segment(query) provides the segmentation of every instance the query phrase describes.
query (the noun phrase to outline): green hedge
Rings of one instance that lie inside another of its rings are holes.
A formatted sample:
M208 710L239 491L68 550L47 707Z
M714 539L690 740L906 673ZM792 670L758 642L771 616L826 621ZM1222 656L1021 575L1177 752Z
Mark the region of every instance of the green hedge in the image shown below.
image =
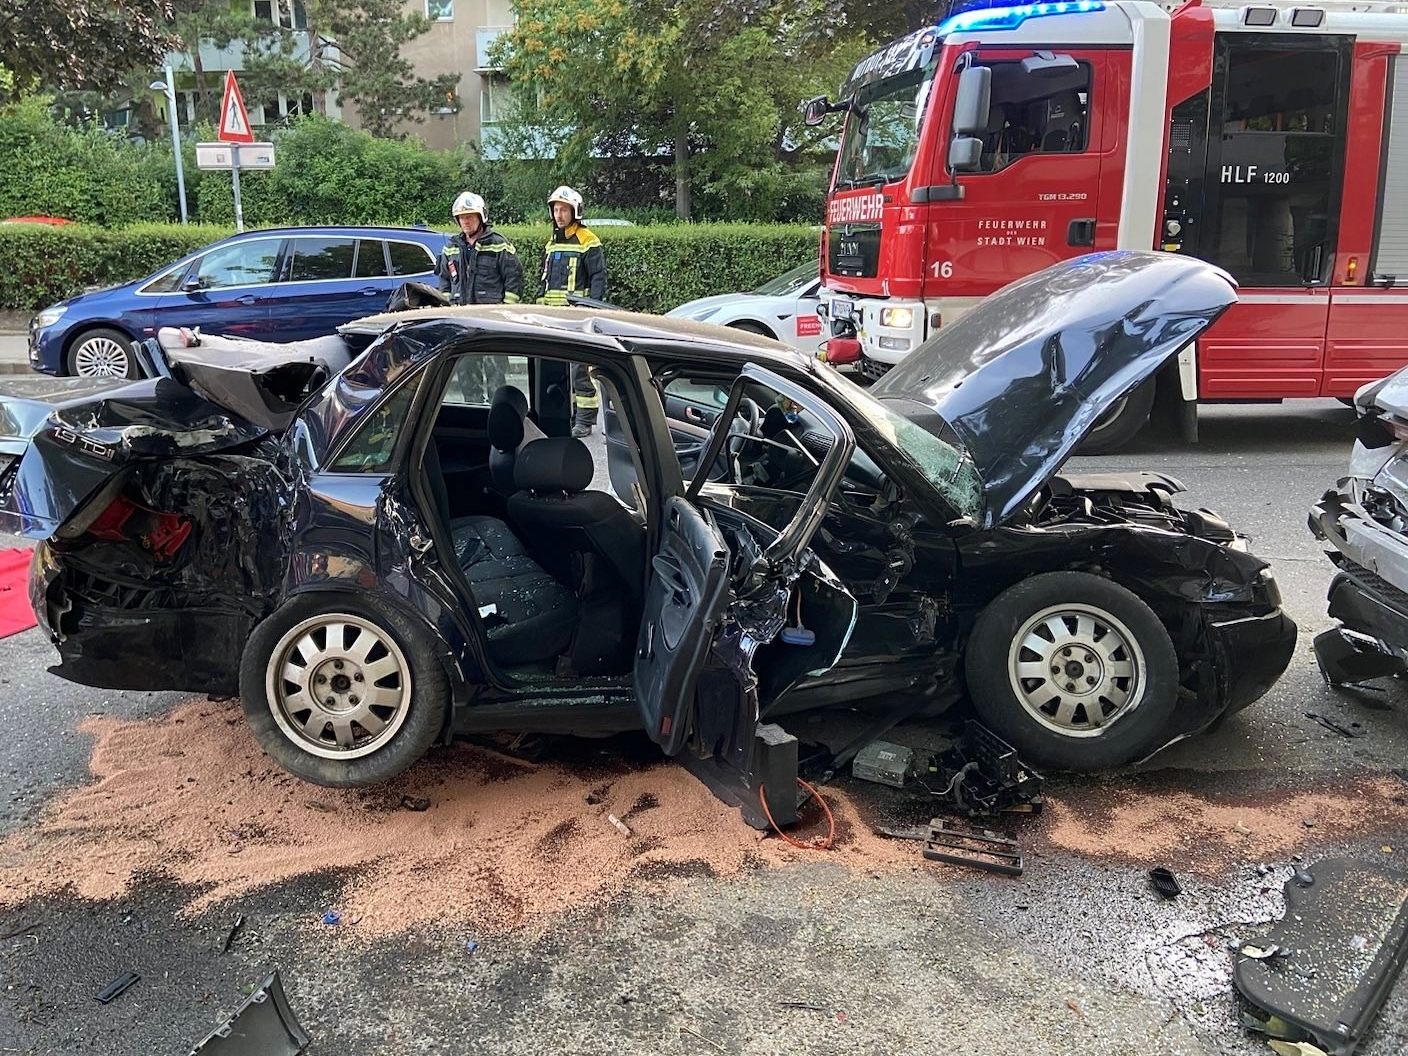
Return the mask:
M600 229L608 263L609 299L626 308L661 313L687 300L718 293L752 289L765 280L818 254L818 232L805 226L726 224L702 224ZM120 283L149 274L188 252L233 233L227 228L207 226L147 225L115 230L77 226L61 228L25 225L0 225L0 305L0 309L34 310L92 287ZM515 243L524 267L528 295L541 271L542 252L549 233L547 226L506 226L498 229Z

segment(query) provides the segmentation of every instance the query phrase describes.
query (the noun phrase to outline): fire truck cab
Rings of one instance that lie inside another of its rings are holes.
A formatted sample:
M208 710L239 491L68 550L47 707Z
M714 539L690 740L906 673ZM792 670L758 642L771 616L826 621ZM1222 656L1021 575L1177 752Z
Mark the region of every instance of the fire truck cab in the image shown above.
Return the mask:
M1240 284L1239 302L1198 343L1104 419L1086 450L1113 450L1143 427L1157 394L1195 440L1197 401L1350 397L1358 386L1408 364L1408 61L1400 54L1408 33L1408 5L1187 2L1173 10L1143 0L1077 0L962 12L885 47L856 66L836 102L808 102L808 122L845 111L822 243L822 312L830 322L829 358L860 360L876 376L983 297L1009 282L1064 259L1103 249L1135 248L1192 254L1225 268Z

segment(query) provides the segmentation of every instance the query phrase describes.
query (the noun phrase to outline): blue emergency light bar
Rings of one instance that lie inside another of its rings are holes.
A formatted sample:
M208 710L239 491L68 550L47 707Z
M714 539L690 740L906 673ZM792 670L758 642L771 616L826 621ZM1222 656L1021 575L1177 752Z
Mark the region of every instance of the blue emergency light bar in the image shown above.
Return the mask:
M1050 2L981 10L970 10L954 15L940 24L938 31L941 36L985 30L1008 30L1016 28L1029 19L1039 17L1098 12L1104 10L1106 5L1100 0L1065 0L1065 2Z

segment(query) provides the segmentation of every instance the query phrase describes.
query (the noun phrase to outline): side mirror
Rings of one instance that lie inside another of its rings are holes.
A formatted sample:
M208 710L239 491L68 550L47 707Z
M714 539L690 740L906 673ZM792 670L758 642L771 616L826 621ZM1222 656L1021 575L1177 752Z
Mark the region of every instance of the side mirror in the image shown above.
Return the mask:
M832 112L832 107L827 97L823 95L805 101L802 106L805 125L813 127L821 124L828 114Z
M183 282L181 287L184 292L191 293L200 291L203 287L202 281L198 275L192 275Z
M960 74L954 108L952 129L956 136L972 135L986 130L989 115L991 96L991 68L982 66L970 66Z
M976 171L980 168L983 140L972 136L958 136L951 140L948 159L948 167L951 172Z

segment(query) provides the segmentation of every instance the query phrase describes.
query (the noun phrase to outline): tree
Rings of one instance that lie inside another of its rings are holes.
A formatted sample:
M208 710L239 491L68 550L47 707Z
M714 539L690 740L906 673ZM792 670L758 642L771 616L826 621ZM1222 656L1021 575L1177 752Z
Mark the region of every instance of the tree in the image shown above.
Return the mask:
M695 190L747 194L778 178L790 152L788 130L795 124L797 104L810 87L834 90L840 67L832 55L820 55L798 31L805 22L796 5L776 0L749 0L710 7L680 0L516 0L517 23L501 43L500 56L518 95L512 125L529 126L554 143L563 175L585 175L595 154L665 155L673 160L676 215L689 219Z
M169 0L9 0L0 7L0 65L10 76L10 91L33 90L41 85L76 90L103 90L118 87L135 67L155 68L167 52L180 45L166 28L173 16Z
M344 101L354 104L368 132L382 136L391 135L402 121L423 121L426 111L455 102L459 74L448 74L433 78L418 77L411 63L400 54L403 45L427 32L431 24L422 13L407 11L402 0L305 0L306 26L297 26L289 16L249 43L246 79L252 96L283 90L291 95L312 94L317 111L326 114L325 95L335 89Z

